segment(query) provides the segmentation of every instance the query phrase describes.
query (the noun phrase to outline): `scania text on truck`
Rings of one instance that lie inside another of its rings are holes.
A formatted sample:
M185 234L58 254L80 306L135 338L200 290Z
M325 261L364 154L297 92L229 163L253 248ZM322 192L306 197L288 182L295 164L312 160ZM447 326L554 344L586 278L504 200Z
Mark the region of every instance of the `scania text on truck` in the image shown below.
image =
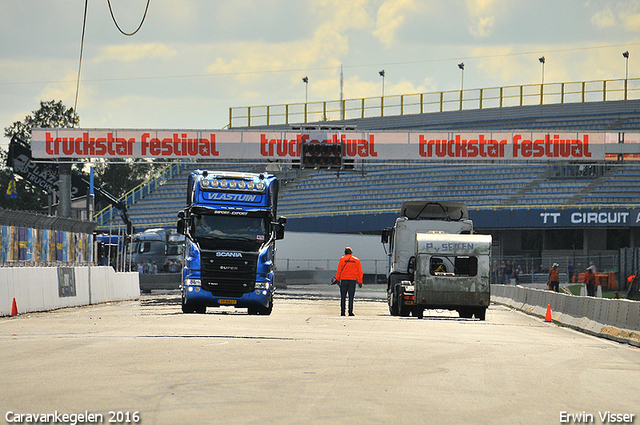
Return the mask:
M208 307L232 306L238 308L247 308L249 314L271 314L273 306L275 241L284 237L285 217L277 217L278 182L275 176L264 174L196 170L189 175L187 186L187 207L178 214L178 232L186 236L183 262L182 291L182 310L186 313L204 313Z
M489 281L491 245L491 236L473 234L473 222L469 220L466 204L458 202L408 201L402 204L401 216L397 218L394 227L382 231L382 241L389 257L389 272L387 278L387 292L390 315L422 317L424 309L444 309L457 310L461 317L468 318L474 317L484 320L489 301L490 286Z

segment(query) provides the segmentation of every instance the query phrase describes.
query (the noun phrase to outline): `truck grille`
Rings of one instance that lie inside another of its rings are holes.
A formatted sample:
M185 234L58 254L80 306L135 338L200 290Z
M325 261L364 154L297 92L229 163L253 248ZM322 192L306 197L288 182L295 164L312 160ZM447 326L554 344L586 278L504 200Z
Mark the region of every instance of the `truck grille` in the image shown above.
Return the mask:
M201 250L201 279L203 289L212 292L214 296L240 297L245 293L253 291L255 286L258 253L252 252L237 252Z

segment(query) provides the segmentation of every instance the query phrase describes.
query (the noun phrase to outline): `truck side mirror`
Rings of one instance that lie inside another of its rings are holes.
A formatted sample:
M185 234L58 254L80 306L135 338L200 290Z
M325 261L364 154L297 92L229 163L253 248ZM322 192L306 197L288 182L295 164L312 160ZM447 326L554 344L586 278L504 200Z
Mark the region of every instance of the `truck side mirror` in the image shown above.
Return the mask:
M381 241L383 244L387 244L389 241L389 229L387 228L385 229L383 229L381 233Z
M185 228L184 221L185 220L181 219L177 221L177 232L180 234L184 235L185 233Z
M409 257L407 269L407 273L411 278L411 280L413 280L416 266L416 260L415 256Z
M282 223L278 223L277 225L276 223L276 230L275 228L276 234L276 240L279 240L284 239L284 231L285 229L283 224Z

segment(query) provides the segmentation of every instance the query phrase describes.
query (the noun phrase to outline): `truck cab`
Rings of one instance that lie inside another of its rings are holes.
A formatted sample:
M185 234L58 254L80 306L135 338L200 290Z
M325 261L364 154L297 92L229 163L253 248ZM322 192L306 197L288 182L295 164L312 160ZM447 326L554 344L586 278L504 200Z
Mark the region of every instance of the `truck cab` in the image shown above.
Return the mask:
M416 200L404 202L401 209L401 215L397 218L394 227L382 230L382 242L389 258L389 269L387 277L387 295L390 314L396 316L407 316L413 313L422 317L423 311L431 305L437 305L441 310L446 303L436 302L432 304L427 297L416 300L416 272L418 266L425 270L425 252L419 250L425 248L417 243L419 235L445 235L441 238L450 239L452 243L465 243L473 239L473 223L469 218L465 203ZM444 264L440 269L445 268L445 273L456 273L456 260L434 257L434 264L441 260ZM469 311L474 314L477 310L467 310L473 306L456 306L453 302L449 304L460 312L462 316L468 316ZM460 259L457 267L462 267L464 259ZM476 317L481 315L478 309ZM420 291L426 286L422 285Z
M187 188L187 207L179 213L178 231L186 236L183 265L182 310L186 313L204 313L207 307L231 306L248 309L249 314L270 314L273 306L274 285L273 274L275 254L275 241L284 237L284 217L276 217L278 186L275 176L264 174L206 171L197 170L190 175Z

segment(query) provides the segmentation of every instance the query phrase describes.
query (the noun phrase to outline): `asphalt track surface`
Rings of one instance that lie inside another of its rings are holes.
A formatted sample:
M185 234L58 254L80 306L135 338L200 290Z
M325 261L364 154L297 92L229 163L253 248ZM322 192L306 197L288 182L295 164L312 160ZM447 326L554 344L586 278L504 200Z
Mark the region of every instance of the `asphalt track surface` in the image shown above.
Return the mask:
M460 319L454 311L426 311L424 319L390 317L383 288L371 285L356 291L355 317L339 317L338 288L325 285L279 289L271 316L248 316L245 309L208 309L206 314L181 314L179 293L153 293L136 300L0 318L0 423L17 423L20 414L102 414L102 419L77 423L128 423L159 424L544 424L573 423L567 415L591 415L592 423L614 423L599 418L607 413L634 415L632 423L640 423L640 349L583 334L498 305L490 305L486 321ZM69 423L55 418L49 423Z

